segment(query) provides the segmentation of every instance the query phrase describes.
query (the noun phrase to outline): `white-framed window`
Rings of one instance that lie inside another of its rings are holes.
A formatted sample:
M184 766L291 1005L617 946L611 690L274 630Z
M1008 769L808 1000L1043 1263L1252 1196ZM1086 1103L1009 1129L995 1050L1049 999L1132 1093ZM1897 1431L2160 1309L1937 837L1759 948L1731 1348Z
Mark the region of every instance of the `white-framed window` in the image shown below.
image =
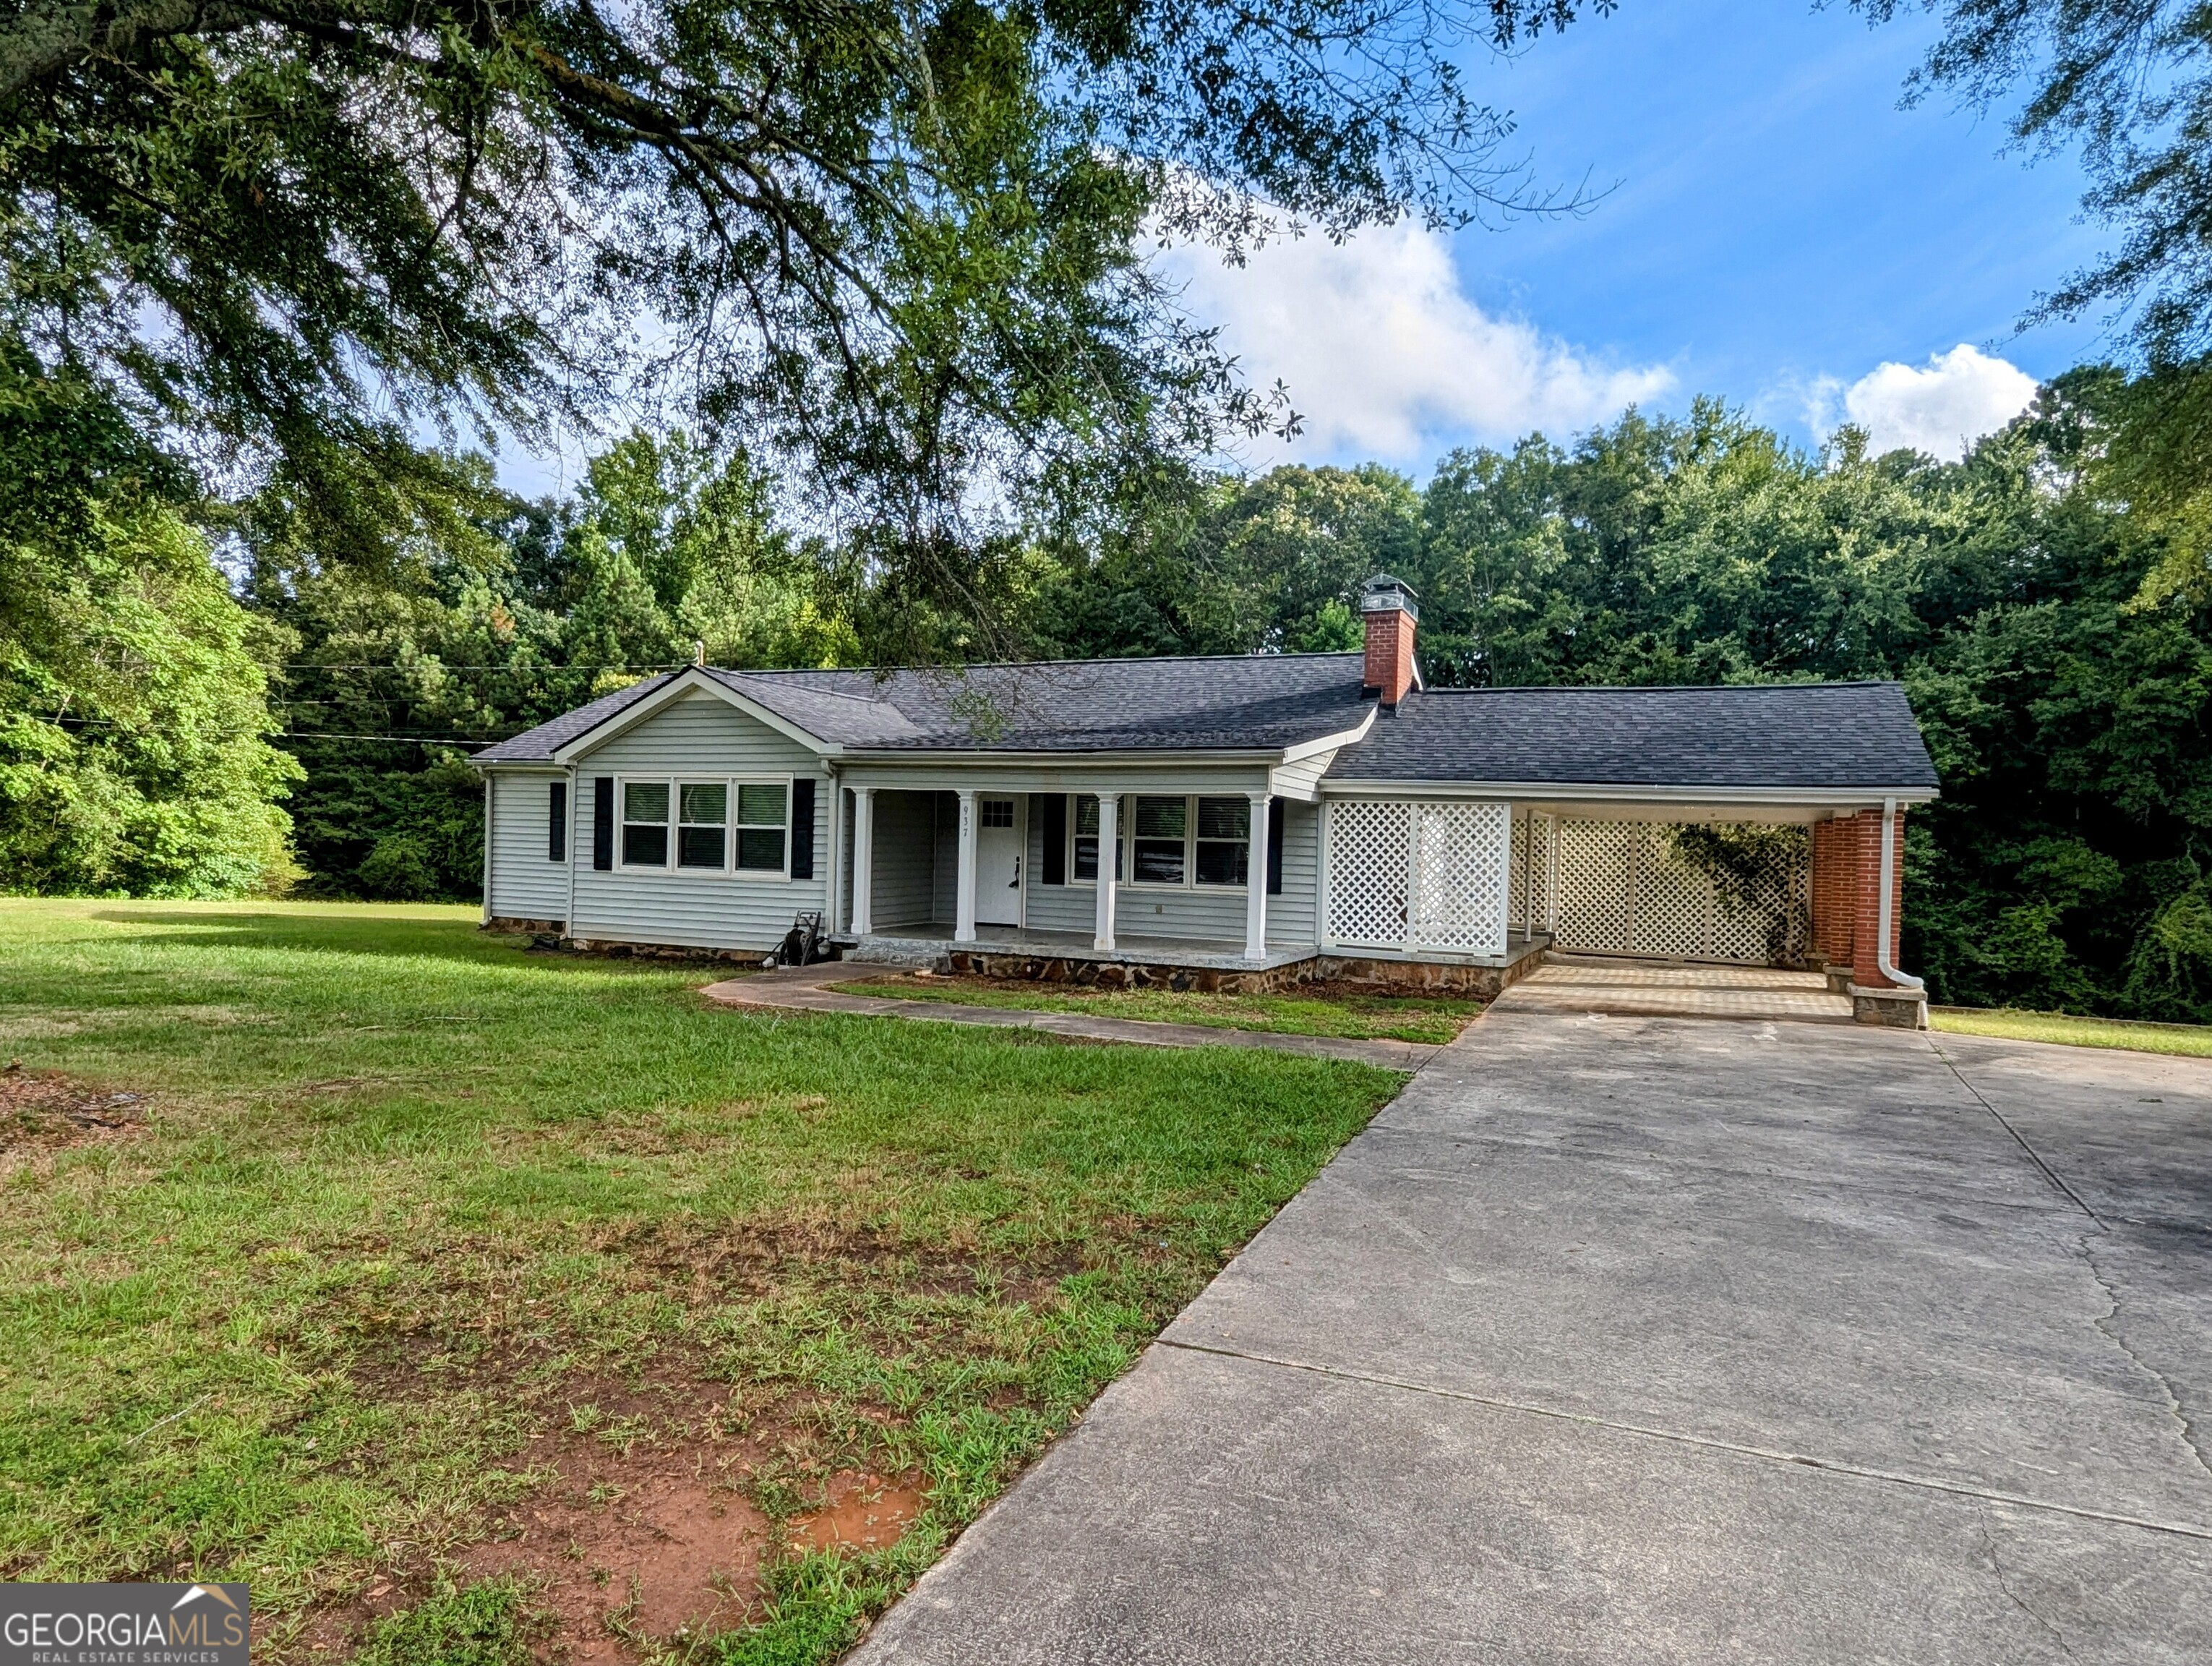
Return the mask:
M1074 815L1071 818L1069 873L1073 882L1096 885L1098 875L1099 836L1099 801L1097 796L1085 794L1076 797ZM1114 876L1119 882L1125 872L1124 856L1127 836L1127 817L1117 816L1117 838L1114 864Z
M678 867L720 872L728 865L727 834L729 787L726 781L680 781L677 786L679 815L677 855Z
M616 784L619 817L617 866L625 870L769 879L788 878L792 793L790 778L621 777Z
M788 824L791 794L788 781L771 782L744 782L737 784L737 870L748 873L786 875L788 868Z
M1249 883L1252 804L1247 796L1196 796L1193 813L1194 856L1192 869L1195 885L1243 889Z
M621 811L619 859L623 867L666 868L670 858L669 826L672 793L670 781L623 780L618 784Z
M1139 795L1134 798L1133 824L1133 844L1129 880L1133 885L1179 887L1188 885L1189 872L1189 800L1184 796Z
M1249 884L1251 802L1246 795L1136 795L1124 801L1117 822L1116 879L1137 888L1243 890ZM1091 795L1079 795L1069 821L1068 874L1071 884L1095 884L1098 875L1098 800Z
M1012 829L1015 825L1015 803L1012 798L982 798L978 800L979 825L985 828Z

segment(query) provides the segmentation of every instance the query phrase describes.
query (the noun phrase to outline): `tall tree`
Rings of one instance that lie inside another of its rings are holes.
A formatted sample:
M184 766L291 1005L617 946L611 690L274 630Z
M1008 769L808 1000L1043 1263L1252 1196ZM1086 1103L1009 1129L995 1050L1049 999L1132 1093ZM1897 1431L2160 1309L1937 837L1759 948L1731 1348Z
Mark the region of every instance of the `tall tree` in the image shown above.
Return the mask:
M1575 0L649 0L611 9L574 0L0 0L0 325L49 367L68 364L223 459L273 462L340 508L349 471L389 458L411 424L438 418L530 432L594 407L626 368L656 373L709 423L811 464L817 489L897 533L884 547L958 602L969 576L938 530L978 507L1097 486L1115 459L1135 469L1278 414L1237 385L1207 336L1186 325L1136 252L1141 232L1246 240L1265 201L1335 233L1413 208L1445 216L1529 199L1497 149L1510 124L1463 89L1455 58L1474 35L1506 42L1571 19Z
M44 377L19 360L0 357L0 890L33 893L229 896L283 884L292 873L283 800L298 767L271 745L255 621L240 607L179 505L184 485L94 386Z

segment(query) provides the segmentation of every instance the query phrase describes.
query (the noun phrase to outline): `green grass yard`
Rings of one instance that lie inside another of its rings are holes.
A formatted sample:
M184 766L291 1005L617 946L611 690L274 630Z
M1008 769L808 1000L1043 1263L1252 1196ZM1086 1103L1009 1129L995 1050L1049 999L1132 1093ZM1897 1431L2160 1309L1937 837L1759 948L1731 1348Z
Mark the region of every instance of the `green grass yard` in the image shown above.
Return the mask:
M1987 1009L1935 1006L1929 1010L1929 1026L1937 1031L2086 1047L2114 1049L2191 1056L2212 1056L2212 1026L2134 1022L2013 1009Z
M501 1666L553 1650L575 1659L674 1659L668 1635L688 1616L687 1661L802 1663L831 1657L944 1547L1395 1089L1388 1073L1271 1053L1067 1046L1024 1035L708 1008L702 970L523 952L453 908L0 902L0 1578L245 1578L255 1592L258 1661Z
M972 977L887 976L834 985L856 994L1036 1011L1079 1012L1106 1017L1310 1036L1449 1043L1483 1009L1484 1002L1472 998L1376 994L1330 990L1261 994L1213 994L1153 988L1120 989L1062 984L1015 984Z

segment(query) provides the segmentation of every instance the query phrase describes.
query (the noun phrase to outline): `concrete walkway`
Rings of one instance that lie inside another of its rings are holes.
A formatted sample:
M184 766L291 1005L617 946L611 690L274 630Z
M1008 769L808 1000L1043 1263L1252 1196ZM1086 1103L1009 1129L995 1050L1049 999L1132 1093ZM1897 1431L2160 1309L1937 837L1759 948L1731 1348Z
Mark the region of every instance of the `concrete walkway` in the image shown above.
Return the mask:
M842 1013L1038 1031L1077 1040L1172 1047L1222 1046L1279 1051L1367 1063L1395 1069L1417 1070L1442 1050L1439 1045L1386 1039L1367 1040L1292 1035L1184 1024L1133 1020L1080 1013L1031 1011L888 997L866 996L826 987L907 969L848 961L778 970L717 982L702 991L708 999L728 1006Z
M1507 1001L1474 1025L1265 1230L1080 1424L969 1531L851 1657L864 1666L1518 1663L2203 1663L2212 1649L2212 1067L2189 1061L1820 1024L1589 1016Z

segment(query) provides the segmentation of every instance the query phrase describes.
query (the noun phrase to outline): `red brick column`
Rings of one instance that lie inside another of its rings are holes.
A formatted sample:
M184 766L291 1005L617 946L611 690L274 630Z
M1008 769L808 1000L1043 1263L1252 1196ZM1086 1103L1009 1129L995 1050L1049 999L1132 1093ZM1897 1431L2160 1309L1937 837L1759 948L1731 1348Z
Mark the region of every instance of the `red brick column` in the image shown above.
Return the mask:
M1811 908L1814 945L1828 965L1848 966L1853 963L1858 856L1857 845L1859 825L1856 818L1823 819L1811 826Z
M1852 963L1854 981L1865 988L1896 987L1880 972L1877 964L1881 857L1882 815L1879 811L1864 811L1851 819L1858 827ZM1903 850L1905 817L1901 809L1894 818L1890 937L1887 958L1896 966L1899 950L1903 903Z

